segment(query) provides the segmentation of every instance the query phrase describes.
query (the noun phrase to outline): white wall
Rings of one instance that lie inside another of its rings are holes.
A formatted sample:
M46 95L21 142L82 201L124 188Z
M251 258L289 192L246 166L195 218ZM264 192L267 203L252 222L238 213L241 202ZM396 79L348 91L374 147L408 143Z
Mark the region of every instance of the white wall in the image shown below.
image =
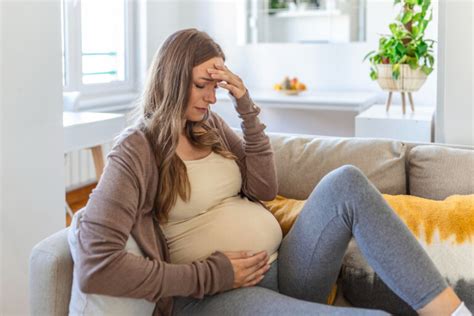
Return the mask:
M377 42L379 33L388 33L388 25L398 11L393 10L392 1L382 0L368 0L367 43L335 44L273 44L239 45L238 16L240 7L238 3L244 0L149 0L148 17L153 17L147 24L152 33L148 35L149 59L166 36L181 28L194 27L207 32L223 47L228 59L228 63L244 80L250 89L269 89L286 75L296 76L306 83L311 90L351 90L374 91L378 93L380 102L385 102L386 93L380 90L376 82L369 80L369 62L362 63L362 59L369 51L377 49ZM421 90L414 94L415 104L419 106L436 106L436 71L429 78ZM437 35L437 9L438 1L433 1L435 10L434 18L427 31L427 36L436 39ZM394 103L400 103L400 97L395 94Z
M186 6L182 2L186 3L193 1L173 0L143 0L142 5L146 14L146 32L147 66L150 65L152 58L157 50L165 39L169 35L180 29L185 27L186 23L181 21L187 17L185 17L186 11L187 13Z
M40 240L65 226L64 203L62 106L61 53L60 0L29 1L0 1L0 15L1 31L0 35L1 55L0 87L1 125L1 189L0 193L1 219L1 290L0 315L28 315L28 261L31 249Z
M473 49L474 37L473 25L474 13L474 3L469 0L442 0L440 5L439 34L439 56L440 64L438 85L439 89L437 110L436 141L458 144L474 145L474 107L473 88L474 65L473 61L474 53Z
M3 120L3 112L2 108L3 104L2 92L3 82L3 76L0 75L0 255L1 256L4 254L3 249L4 237L2 232L3 224L3 181L1 181L4 177L3 176L3 138L2 127L4 123ZM3 284L3 262L0 258L0 284ZM3 73L3 52L0 48L0 74ZM3 286L0 286L0 306L3 306L3 296L4 298L3 290ZM0 40L1 42L3 31L3 24L0 19ZM3 8L0 4L0 17L4 16L3 15Z

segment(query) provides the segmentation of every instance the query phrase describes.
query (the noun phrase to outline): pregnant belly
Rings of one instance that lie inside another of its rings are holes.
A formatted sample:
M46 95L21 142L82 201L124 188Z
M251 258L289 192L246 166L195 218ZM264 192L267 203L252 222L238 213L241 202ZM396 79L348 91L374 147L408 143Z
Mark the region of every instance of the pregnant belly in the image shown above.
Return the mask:
M172 263L188 263L198 260L203 260L215 251L251 251L256 252L266 250L270 258L269 263L277 258L277 251L281 242L282 234L280 227L273 215L260 205L238 197L227 200L210 210L184 222L170 223L162 227L167 240Z

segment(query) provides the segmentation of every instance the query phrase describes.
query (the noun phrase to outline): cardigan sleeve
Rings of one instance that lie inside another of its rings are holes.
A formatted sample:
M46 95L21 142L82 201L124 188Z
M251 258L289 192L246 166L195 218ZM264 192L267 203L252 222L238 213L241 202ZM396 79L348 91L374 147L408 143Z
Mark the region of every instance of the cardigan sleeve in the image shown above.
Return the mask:
M236 134L220 116L213 112L217 124L230 149L237 157L242 176L242 191L246 194L258 200L266 201L273 200L277 194L278 188L274 156L269 137L264 133L265 124L261 123L258 116L261 110L258 106L254 104L247 91L245 95L238 99L231 97L235 108L239 116L242 120L241 126L243 133L243 138Z
M147 169L151 163L149 144L144 137L134 134L115 147L108 156L107 165L97 187L92 193L80 222L77 237L77 260L75 264L81 290L86 293L146 299L156 303L160 298L174 296L189 296L198 298L231 289L233 282L233 268L228 258L222 253L216 252L203 261L186 264L173 264L157 259L146 258L129 253L124 250L126 242L134 224L138 211L144 202L147 180Z

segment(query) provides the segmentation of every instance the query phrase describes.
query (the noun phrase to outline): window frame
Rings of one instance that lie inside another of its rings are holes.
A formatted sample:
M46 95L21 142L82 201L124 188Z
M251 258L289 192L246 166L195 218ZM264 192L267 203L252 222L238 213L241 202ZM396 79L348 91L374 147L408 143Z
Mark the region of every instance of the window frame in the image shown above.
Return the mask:
M135 99L137 95L137 80L136 61L137 55L134 50L136 39L135 33L137 18L136 20L137 9L134 1L124 0L125 8L124 53L125 59L124 64L125 76L125 80L107 83L82 84L82 43L81 20L81 0L62 0L63 6L62 6L64 21L63 37L64 53L64 81L63 92L79 91L81 95L77 106L77 110L96 109L102 106L106 106L129 103Z

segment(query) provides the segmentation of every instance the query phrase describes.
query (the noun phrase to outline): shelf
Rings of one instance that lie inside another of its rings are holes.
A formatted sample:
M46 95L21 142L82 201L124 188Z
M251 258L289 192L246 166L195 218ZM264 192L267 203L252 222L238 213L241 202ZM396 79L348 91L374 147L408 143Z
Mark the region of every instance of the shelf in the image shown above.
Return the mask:
M272 17L279 18L291 18L312 17L326 17L337 16L341 15L341 11L339 10L316 10L312 9L314 10L291 10L280 12L275 13Z
M376 102L376 93L369 92L335 91L307 91L294 96L288 96L276 91L268 90L249 89L250 95L254 102L261 107L286 108L308 110L350 111L361 112ZM220 91L217 95L217 101L229 101L231 97L226 93Z

